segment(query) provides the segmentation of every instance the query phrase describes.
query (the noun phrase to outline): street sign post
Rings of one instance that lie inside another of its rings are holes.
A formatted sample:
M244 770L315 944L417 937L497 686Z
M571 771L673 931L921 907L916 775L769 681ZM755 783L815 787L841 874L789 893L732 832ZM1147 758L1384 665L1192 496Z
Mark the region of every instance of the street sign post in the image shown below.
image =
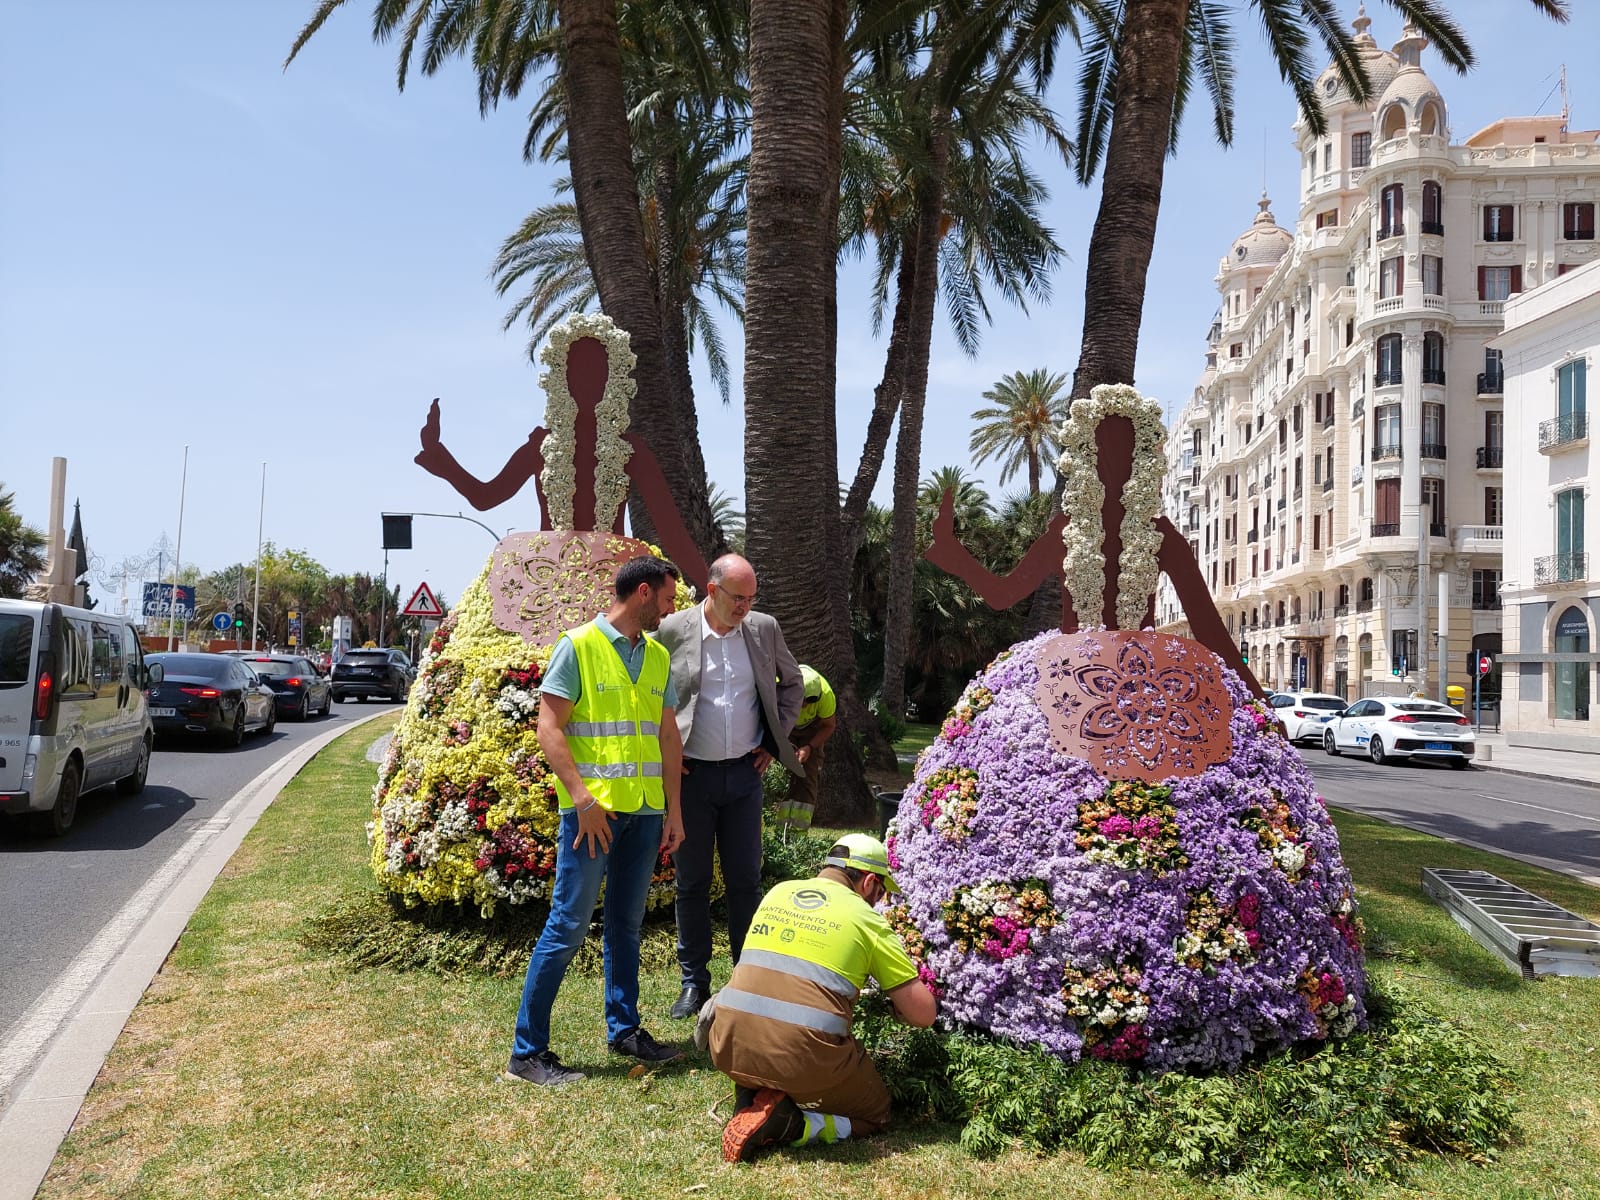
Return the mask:
M443 616L442 607L426 582L422 582L418 587L407 604L402 610L402 615L424 618L439 618Z
M230 614L226 612L218 612L212 619L213 628L218 632L224 632L232 627L232 618Z

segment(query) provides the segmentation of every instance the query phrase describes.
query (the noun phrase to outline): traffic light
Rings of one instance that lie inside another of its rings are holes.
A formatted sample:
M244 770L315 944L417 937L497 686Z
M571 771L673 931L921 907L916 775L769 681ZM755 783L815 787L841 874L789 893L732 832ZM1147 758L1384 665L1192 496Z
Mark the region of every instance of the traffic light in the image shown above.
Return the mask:
M1403 677L1406 672L1406 659L1403 655L1394 660L1391 670L1392 675L1396 677Z
M1241 641L1239 648L1242 661L1246 666L1249 662L1249 648L1247 643Z
M235 629L243 629L245 625L245 607L242 603L236 603L233 609L233 625Z

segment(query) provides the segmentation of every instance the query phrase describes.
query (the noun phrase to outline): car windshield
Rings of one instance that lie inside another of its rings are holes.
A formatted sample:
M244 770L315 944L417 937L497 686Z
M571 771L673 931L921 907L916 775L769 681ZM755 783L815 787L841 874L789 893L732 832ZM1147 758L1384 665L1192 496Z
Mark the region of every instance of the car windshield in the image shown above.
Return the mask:
M1320 697L1315 696L1302 698L1298 703L1299 707L1331 711L1342 711L1346 706L1345 702L1337 698L1331 697Z
M350 665L387 665L389 660L387 654L382 652L353 652L346 655L340 662Z
M303 669L299 669L295 664L284 661L246 659L246 664L262 677L285 678L299 674L304 674Z
M220 656L179 654L158 654L150 657L148 661L162 664L166 676L186 676L212 679L222 677L226 672L232 660Z
M1458 714L1454 709L1435 704L1413 703L1400 703L1393 706L1402 712L1413 713L1419 713L1439 715L1447 715L1453 718Z
M0 688L15 688L27 682L34 630L34 618L28 614L0 614Z

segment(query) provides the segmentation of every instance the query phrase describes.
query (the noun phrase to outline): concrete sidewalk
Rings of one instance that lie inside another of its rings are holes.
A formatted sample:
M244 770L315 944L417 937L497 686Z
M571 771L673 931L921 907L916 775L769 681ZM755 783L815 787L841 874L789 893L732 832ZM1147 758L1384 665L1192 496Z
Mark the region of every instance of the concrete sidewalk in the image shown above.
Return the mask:
M1504 733L1480 733L1477 738L1476 767L1511 774L1555 779L1583 786L1600 787L1600 755L1563 750L1542 749L1507 745Z

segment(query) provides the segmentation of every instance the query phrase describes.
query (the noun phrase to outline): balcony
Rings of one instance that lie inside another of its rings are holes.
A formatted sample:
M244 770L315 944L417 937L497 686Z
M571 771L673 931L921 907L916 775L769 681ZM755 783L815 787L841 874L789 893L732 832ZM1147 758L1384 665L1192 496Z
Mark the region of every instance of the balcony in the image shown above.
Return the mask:
M1355 607L1358 614L1371 612L1374 606L1374 600L1370 599L1358 600Z
M1497 594L1490 596L1475 594L1471 602L1471 608L1476 611L1499 611L1502 606L1500 598Z
M1251 482L1248 486L1247 491L1247 496L1252 498L1257 496L1259 492L1259 483L1255 482Z
M1588 566L1586 553L1579 552L1538 557L1534 561L1534 586L1547 587L1577 584L1582 585L1587 583Z
M1247 542L1253 544L1259 542L1259 529L1251 529L1247 535Z
M1401 368L1396 367L1385 370L1381 369L1374 373L1374 388L1380 388L1390 386L1398 386L1402 384L1403 380Z
M1334 428L1335 418L1335 414L1331 407L1321 422L1321 429L1328 430Z
M1190 478L1191 485L1199 485L1201 478L1201 466L1197 463L1192 468Z
M1362 398L1355 401L1352 410L1351 417L1352 423L1360 421L1364 415L1365 403L1365 399Z
M1379 299L1375 302L1373 311L1375 316L1384 316L1399 311L1403 306L1403 297L1388 297Z
M1477 393L1480 397L1485 396L1498 396L1503 394L1503 371L1498 370L1479 373L1477 377Z
M1570 413L1541 422L1538 431L1538 447L1541 452L1547 453L1553 450L1587 444L1587 413Z
M1503 461L1504 451L1503 446L1479 446L1476 452L1476 467L1480 470L1499 470L1503 468Z
M1385 523L1373 522L1370 527L1370 536L1375 538L1400 536L1400 523Z
M1277 499L1276 506L1277 511L1283 511L1287 505L1287 498L1285 497L1281 496Z
M1427 235L1442 236L1444 233L1444 226L1442 222L1425 220L1420 223L1420 229L1423 234Z
M1431 459L1442 460L1446 458L1446 446L1442 443L1429 443L1423 442L1420 447L1420 456L1425 459Z
M1448 526L1444 523L1430 523L1429 528L1429 537L1449 538Z
M1331 474L1322 482L1321 489L1323 493L1330 492L1333 488L1333 478Z
M1293 499L1298 502L1302 498L1303 492L1303 488L1300 483L1296 483L1293 492Z
M1423 367L1423 383L1443 386L1446 382L1446 375L1444 369L1440 367L1429 368Z
M1405 231L1403 222L1398 222L1392 225L1380 227L1377 234L1377 240L1381 241L1397 237L1403 236Z
M1504 528L1500 525L1462 525L1456 527L1455 538L1456 550L1460 553L1502 553L1504 542Z
M1358 464L1352 467L1350 482L1352 486L1362 484L1364 477L1364 465Z
M1371 461L1376 462L1399 460L1403 458L1403 449L1401 443L1375 444L1371 452Z
M1484 317L1503 317L1504 300L1480 300L1478 307L1478 315Z
M1513 230L1505 229L1487 229L1484 233L1483 240L1488 243L1508 243L1514 241Z
M1335 605L1333 609L1333 616L1337 619L1347 617L1350 611L1350 607L1347 603L1342 605Z

